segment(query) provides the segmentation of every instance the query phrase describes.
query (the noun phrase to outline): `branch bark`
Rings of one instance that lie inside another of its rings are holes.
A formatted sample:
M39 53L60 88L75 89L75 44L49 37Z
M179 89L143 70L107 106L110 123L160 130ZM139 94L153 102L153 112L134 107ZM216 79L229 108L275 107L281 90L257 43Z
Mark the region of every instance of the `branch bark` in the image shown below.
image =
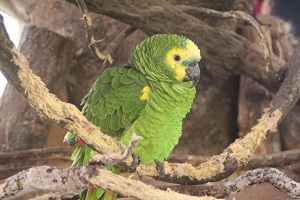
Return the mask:
M242 191L247 188L256 184L265 183L269 183L276 188L285 194L292 198L299 199L300 195L300 184L294 181L278 170L274 168L266 168L262 169L256 169L252 171L238 177L230 181L207 186L206 185L194 186L187 186L183 185L171 186L170 189L180 192L196 196L206 195L213 196L217 198L224 198Z
M296 150L292 150L275 153L263 155L254 155L250 156L247 165L241 166L242 171L243 170L252 170L257 168L274 167L281 167L298 163L300 162L300 150L298 149L294 149ZM211 157L207 156L191 155L187 155L171 154L168 158L169 163L170 162L174 162L183 163L187 162L193 165L193 166L197 166L205 162L211 158Z
M24 28L23 35L20 41L19 49L27 58L31 68L44 82L49 90L61 98L61 94L62 88L66 87L66 78L73 60L75 51L75 46L70 39L61 36L47 29L34 26L25 26ZM8 85L5 90L3 97L0 102L0 143L1 147L5 146L5 150L21 150L35 148L41 148L45 145L49 130L53 123L49 120L38 115L35 109L30 106L27 100L22 96L10 85Z
M74 150L73 148L61 148L56 147L52 148L34 149L20 151L6 152L0 153L0 179L4 179L18 172L19 171L27 169L35 166L31 165L23 165L22 168L18 167L12 167L11 164L18 164L30 161L34 163L39 162L39 164L47 165L51 165L60 168L66 168L70 166L71 160L70 156ZM247 165L241 167L242 170L252 170L257 168L272 167L281 167L294 164L299 163L300 159L300 152L299 148L294 150L284 151L282 152L264 155L250 156ZM188 163L192 164L194 166L198 166L203 163L212 158L208 156L188 155L171 154L168 159L169 162ZM5 167L8 162L9 166Z
M41 166L35 167L23 171L5 180L5 182L0 185L0 199L13 199L23 195L31 191L44 191L47 193L55 194L55 196L60 195L64 197L72 196L79 193L83 190L89 187L100 187L100 188L113 190L125 196L132 196L141 199L178 199L213 200L213 197L194 197L174 192L170 190L164 191L160 190L136 180L133 180L116 175L105 169L98 166L78 167L63 169L59 169L47 166Z
M284 65L284 61L272 54L271 59L272 67L269 73L265 73L265 67L264 50L257 45L250 42L243 37L235 33L218 28L209 26L204 22L186 13L177 6L173 6L163 1L155 1L146 0L141 4L138 2L132 2L131 4L121 3L116 0L107 1L86 0L88 9L97 13L106 15L133 26L143 31L149 35L160 33L174 33L180 35L184 35L196 42L199 46L202 54L211 70L207 71L214 76L215 70L222 74L228 75L239 74L246 74L252 77L257 81L269 89L274 92L278 90L282 79L278 74L280 68ZM74 4L74 0L66 0ZM184 28L181 27L184 23Z
M45 85L38 76L36 76L28 66L28 62L22 54L16 50L12 43L9 39L4 27L2 17L2 21L0 29L0 41L1 45L0 49L1 55L0 64L0 68L10 84L20 93L26 97L31 105L39 111L43 115L51 119L56 122L62 127L72 132L85 141L90 145L92 144L90 143L99 144L93 147L102 153L109 154L114 152L118 152L123 149L121 145L112 138L106 135L100 133L99 128L88 122L77 108L73 105L62 102L55 96L49 92ZM94 140L94 142L89 141L88 136L90 140ZM106 148L107 144L109 144L109 148Z

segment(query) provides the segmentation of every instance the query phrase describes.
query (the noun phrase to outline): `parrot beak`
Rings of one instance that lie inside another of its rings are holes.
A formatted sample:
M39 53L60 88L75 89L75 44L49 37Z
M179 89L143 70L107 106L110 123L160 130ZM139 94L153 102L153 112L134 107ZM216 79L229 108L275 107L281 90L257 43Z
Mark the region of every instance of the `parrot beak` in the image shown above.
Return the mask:
M185 71L186 71L186 75L184 79L182 80L185 82L191 82L193 88L194 87L197 85L197 84L200 78L200 69L198 65L198 62L194 62L192 63L191 63Z

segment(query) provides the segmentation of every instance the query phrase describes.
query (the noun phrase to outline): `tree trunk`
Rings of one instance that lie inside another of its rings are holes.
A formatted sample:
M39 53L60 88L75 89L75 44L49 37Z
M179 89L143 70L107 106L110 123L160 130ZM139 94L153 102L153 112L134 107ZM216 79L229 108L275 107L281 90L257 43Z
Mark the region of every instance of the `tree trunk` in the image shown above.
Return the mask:
M71 41L46 29L33 26L26 26L20 44L20 50L27 58L33 71L42 78L51 92L59 96L61 88L64 86L66 77L69 71L70 64L74 56L74 46ZM0 124L1 141L6 150L20 150L43 147L46 141L49 130L53 123L49 120L39 116L35 110L29 105L26 99L17 93L15 89L8 85L5 90L1 103L0 110L0 116L1 122Z

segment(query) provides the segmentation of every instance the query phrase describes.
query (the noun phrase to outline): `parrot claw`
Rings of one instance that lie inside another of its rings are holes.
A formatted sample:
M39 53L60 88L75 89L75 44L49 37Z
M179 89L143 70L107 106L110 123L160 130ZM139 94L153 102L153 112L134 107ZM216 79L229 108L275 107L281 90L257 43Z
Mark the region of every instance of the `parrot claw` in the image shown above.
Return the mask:
M135 172L140 163L140 156L133 154L132 156L133 160L131 168L131 172Z
M159 175L158 179L161 178L163 178L165 175L165 170L164 163L162 162L156 162L156 168L159 173Z

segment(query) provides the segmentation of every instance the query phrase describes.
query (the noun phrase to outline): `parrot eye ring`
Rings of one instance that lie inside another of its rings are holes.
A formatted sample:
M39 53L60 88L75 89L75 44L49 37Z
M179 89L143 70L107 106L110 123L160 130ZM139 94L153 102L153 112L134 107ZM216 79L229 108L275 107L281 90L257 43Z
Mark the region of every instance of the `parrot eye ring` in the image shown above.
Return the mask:
M174 54L176 55L173 55L173 59L176 63L180 63L181 62L181 58L178 54Z

